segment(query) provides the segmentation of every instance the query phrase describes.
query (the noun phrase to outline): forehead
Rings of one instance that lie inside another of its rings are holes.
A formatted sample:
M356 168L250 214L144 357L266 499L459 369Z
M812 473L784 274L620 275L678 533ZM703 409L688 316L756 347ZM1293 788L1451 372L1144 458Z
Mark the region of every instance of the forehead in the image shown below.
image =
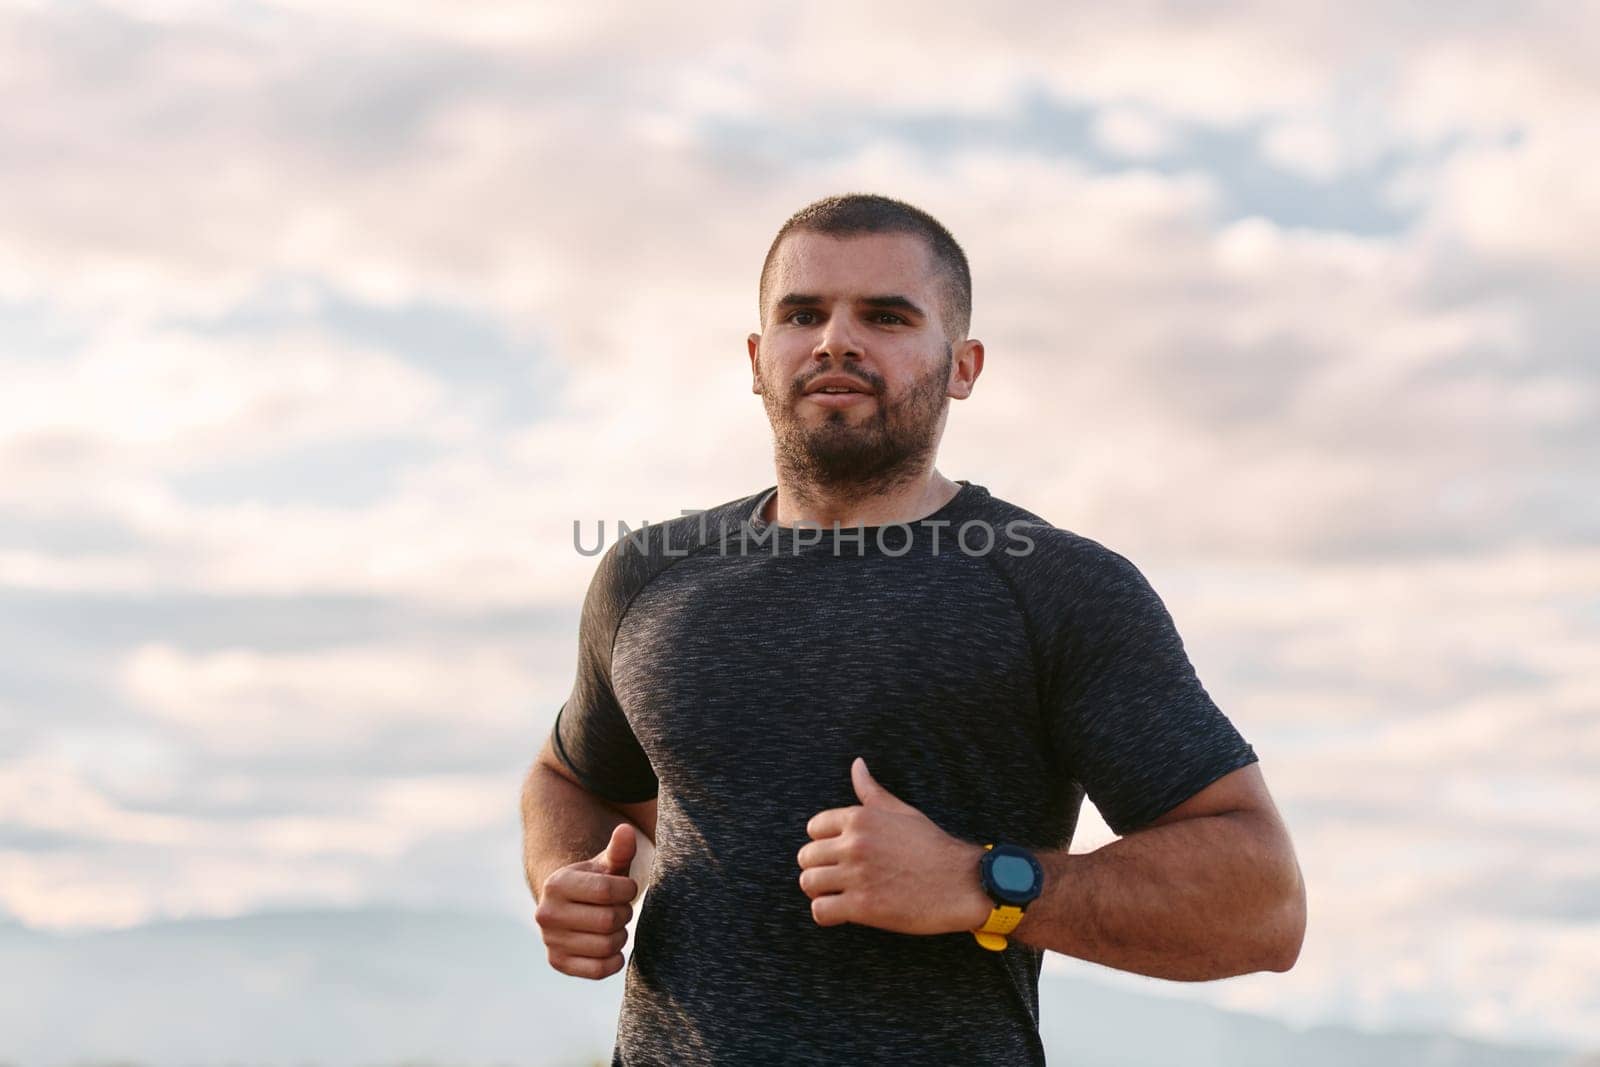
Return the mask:
M774 301L789 293L804 293L837 298L897 294L934 302L936 283L931 256L925 241L916 235L896 233L870 234L843 237L800 231L787 235L777 250L769 283L769 299Z

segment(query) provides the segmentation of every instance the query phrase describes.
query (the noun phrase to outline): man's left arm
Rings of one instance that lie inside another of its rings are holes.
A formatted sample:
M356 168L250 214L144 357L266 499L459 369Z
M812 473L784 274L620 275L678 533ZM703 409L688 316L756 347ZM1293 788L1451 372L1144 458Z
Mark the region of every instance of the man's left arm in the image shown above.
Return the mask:
M1138 830L1090 853L1037 852L1045 873L1045 889L1010 936L1030 944L1122 970L1174 980L1203 981L1264 970L1287 971L1298 957L1305 929L1305 888L1288 834L1268 794L1257 763L1224 776ZM977 877L984 845L955 838L877 783L859 760L851 773L861 805L819 812L806 827L812 840L798 854L801 887L812 899L813 918L824 927L850 921L913 935L967 931L984 924L992 906Z
M1144 827L1089 853L1048 852L1037 855L1046 873L1043 894L1029 906L1020 925L1009 935L1030 944L1125 971L1178 981L1205 981L1265 970L1287 971L1296 963L1303 941L1306 919L1306 889L1289 835L1266 789L1258 763L1230 773ZM978 892L987 918L987 899L979 887Z

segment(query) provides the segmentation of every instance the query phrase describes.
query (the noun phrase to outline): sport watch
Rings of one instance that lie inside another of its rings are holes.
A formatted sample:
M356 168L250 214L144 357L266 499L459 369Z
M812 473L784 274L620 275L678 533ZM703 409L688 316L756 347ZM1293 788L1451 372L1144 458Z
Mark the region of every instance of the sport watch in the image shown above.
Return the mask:
M986 845L979 869L981 884L995 905L986 923L972 933L980 946L993 951L1002 951L1008 946L1006 937L1022 920L1026 907L1041 895L1044 879L1043 869L1031 852L1016 845L998 843Z

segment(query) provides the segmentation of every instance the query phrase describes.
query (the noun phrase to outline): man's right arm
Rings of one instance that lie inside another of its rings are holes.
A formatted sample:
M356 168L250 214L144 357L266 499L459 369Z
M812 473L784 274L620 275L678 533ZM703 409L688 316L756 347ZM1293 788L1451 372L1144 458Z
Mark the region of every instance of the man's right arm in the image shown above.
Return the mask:
M616 546L597 565L580 615L577 668L573 688L525 781L522 794L524 876L537 904L535 915L553 967L563 973L596 980L622 969L627 926L640 886L629 874L642 836L654 841L658 782L649 758L636 737L612 684L612 652L623 613L665 557L655 553L621 553Z
M525 780L522 798L525 877L538 903L535 913L551 966L563 974L598 980L620 971L625 963L626 928L639 887L628 871L637 853L639 834L654 840L656 800L623 804L606 802L586 789L561 762L547 742Z
M656 829L656 798L637 803L613 803L600 799L584 787L561 761L548 737L525 780L522 793L524 869L529 888L536 900L542 900L543 883L555 870L596 856L606 846L616 826L625 821L638 828L653 845Z

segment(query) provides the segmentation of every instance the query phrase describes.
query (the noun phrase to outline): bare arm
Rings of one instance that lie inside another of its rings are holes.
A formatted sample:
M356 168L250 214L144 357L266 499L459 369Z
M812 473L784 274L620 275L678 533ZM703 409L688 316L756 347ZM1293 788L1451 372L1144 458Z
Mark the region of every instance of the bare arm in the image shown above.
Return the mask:
M527 883L536 900L541 900L544 881L557 870L592 857L605 848L614 828L623 821L630 822L653 842L655 837L656 799L634 804L610 804L584 789L561 762L547 739L527 776L522 791L523 846L524 870Z
M1087 854L1041 853L1038 857L1045 870L1045 894L1031 905L1013 935L1030 944L1126 971L1178 981L1204 981L1263 970L1288 971L1296 961L1303 941L1306 918L1305 887L1288 833L1268 794L1258 764L1231 773L1146 827Z
M1142 829L1091 853L1041 852L1036 855L1045 871L1045 889L1011 935L1029 944L1131 972L1175 980L1204 981L1263 970L1287 971L1298 957L1305 928L1305 889L1288 835L1271 802L1256 764L1230 773ZM992 905L978 878L983 845L955 838L873 780L863 761L857 759L851 771L860 805L825 810L807 823L810 840L798 853L801 889L812 898L813 918L822 927L853 922L907 934L931 934L975 930L987 921Z

